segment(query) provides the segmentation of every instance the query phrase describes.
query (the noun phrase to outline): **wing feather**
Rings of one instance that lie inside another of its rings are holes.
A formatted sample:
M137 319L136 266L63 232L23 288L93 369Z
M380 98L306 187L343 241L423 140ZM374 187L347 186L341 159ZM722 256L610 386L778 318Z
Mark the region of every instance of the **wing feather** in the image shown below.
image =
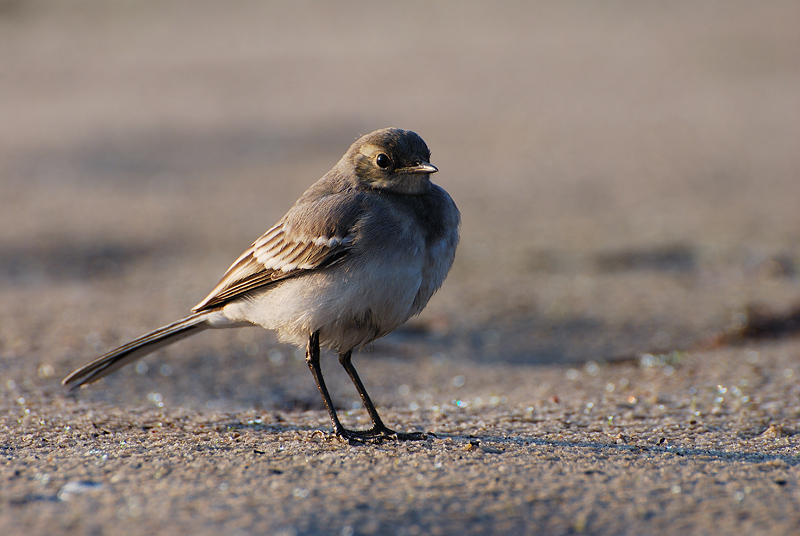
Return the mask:
M213 308L255 290L306 272L327 267L342 259L346 254L352 243L352 238L348 236L342 237L337 236L299 237L288 238L283 223L279 223L254 242L230 267L220 281L207 297L191 310L197 312Z

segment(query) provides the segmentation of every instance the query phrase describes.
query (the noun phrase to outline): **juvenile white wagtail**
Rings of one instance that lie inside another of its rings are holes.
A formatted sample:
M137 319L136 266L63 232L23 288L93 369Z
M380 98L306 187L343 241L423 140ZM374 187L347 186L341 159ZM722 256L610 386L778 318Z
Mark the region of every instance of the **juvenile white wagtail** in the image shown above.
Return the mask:
M257 325L277 331L280 339L306 347L306 360L328 410L336 435L351 441L391 438L407 440L424 439L424 433L398 433L385 426L351 362L351 351L384 336L421 311L444 280L452 264L459 239L460 214L450 195L429 180L437 168L429 163L431 153L422 138L412 131L389 128L378 130L358 139L329 173L310 187L276 225L259 238L234 262L211 293L194 308L191 315L149 333L94 360L67 376L62 383L72 389L92 382L152 352L205 329ZM320 369L320 346L333 349L353 382L372 421L372 428L364 431L346 430L339 421Z

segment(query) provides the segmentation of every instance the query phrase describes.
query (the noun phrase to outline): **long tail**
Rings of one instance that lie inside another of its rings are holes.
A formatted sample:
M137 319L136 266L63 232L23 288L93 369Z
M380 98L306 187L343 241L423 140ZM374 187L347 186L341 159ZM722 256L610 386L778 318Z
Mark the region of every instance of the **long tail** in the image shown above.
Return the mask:
M76 370L62 380L62 384L69 387L71 391L85 384L91 383L159 349L204 330L216 327L209 321L220 315L219 311L212 310L193 314L175 322L157 329L140 337L135 340L104 355Z

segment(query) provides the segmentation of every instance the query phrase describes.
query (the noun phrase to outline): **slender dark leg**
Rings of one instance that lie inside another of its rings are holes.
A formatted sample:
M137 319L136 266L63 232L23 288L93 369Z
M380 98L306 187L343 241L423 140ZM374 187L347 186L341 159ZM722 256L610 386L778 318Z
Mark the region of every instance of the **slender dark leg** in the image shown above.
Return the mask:
M351 361L351 351L339 354L339 362L344 367L355 386L370 417L373 423L375 429L387 430L367 392Z
M353 443L368 440L380 441L384 439L415 440L426 439L426 435L422 433L399 433L389 429L384 425L351 362L351 352L340 354L340 362L347 372L357 389L373 423L372 429L365 431L353 431L345 429L338 418L332 400L325 384L321 369L320 361L319 330L310 335L307 347L306 360L328 411L333 425L335 434Z
M369 430L361 432L352 432L357 436L365 438L393 438L401 440L423 440L427 438L426 434L418 432L412 433L402 433L392 430L385 426L367 392L351 361L351 351L338 354L340 363L347 372L357 390L368 413L373 423L373 427Z
M343 427L340 422L337 415L332 401L323 378L320 363L319 330L310 335L307 347L306 360L329 413L334 429L335 434L349 439L350 432Z

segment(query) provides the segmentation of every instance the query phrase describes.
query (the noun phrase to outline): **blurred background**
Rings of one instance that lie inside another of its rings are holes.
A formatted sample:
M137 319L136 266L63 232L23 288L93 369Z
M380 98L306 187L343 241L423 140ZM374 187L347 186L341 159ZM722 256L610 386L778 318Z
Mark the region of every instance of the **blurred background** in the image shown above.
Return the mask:
M333 165L357 136L388 125L415 130L425 139L440 170L433 179L451 193L463 214L462 240L451 276L420 318L374 346L370 359L420 377L406 382L431 383L429 363L517 367L567 365L683 349L747 325L754 306L790 318L800 298L800 3L792 1L349 2L6 0L0 5L0 372L19 383L54 392L62 376L95 355L183 315L206 295L236 256L284 214L298 196ZM88 390L86 396L126 404L157 388L163 397L179 403L321 408L303 361L261 329L201 334L105 380L112 388Z

